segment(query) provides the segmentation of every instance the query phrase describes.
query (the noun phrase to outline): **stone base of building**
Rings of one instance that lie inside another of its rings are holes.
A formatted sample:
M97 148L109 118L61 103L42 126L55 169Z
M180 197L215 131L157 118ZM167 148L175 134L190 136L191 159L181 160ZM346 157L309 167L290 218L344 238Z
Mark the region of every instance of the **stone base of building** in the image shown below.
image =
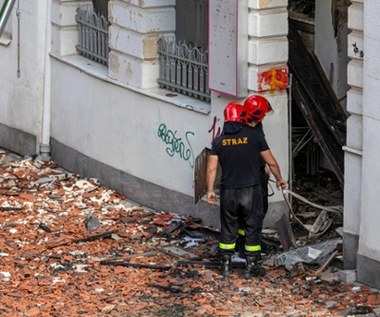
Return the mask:
M36 154L36 137L33 135L14 128L9 127L3 124L0 124L0 147L1 147L15 153L25 156L31 156Z
M96 178L102 184L123 194L130 200L155 210L193 216L202 220L202 224L208 226L219 229L220 227L219 212L219 206L214 206L207 203L204 199L195 204L193 197L164 188L156 184L149 182L116 169L89 157L65 145L54 139L51 139L51 159L62 167L83 177ZM37 154L36 140L35 136L13 128L0 124L0 147L24 156L33 155ZM264 227L275 227L276 222L286 210L286 206L284 202L278 202L274 203L270 203L268 212L264 222Z
M126 198L137 203L155 210L193 216L202 220L202 224L219 229L220 224L219 217L219 210L218 206L213 206L202 200L194 205L194 198L162 187L153 183L149 182L116 169L89 157L73 149L66 146L55 139L51 139L51 156L52 160L67 170L78 174L82 177L94 178L98 179L101 184L117 191L126 196Z
M357 274L357 280L358 282L366 284L373 287L377 289L380 289L380 262L362 255L358 254L357 257L357 266L356 270Z
M359 238L357 235L352 234L345 232L343 234L343 250L344 264L344 268L345 270L349 270L356 269L357 263L357 257Z
M197 204L194 204L194 198L190 196L167 189L153 183L149 182L116 169L89 157L73 149L66 146L55 139L51 139L51 159L58 164L69 171L74 172L84 177L94 178L98 179L100 183L121 193L129 199L142 205L157 210L192 216L202 220L202 224L208 226L219 229L220 228L219 211L219 206L209 205L205 199L200 200ZM264 222L264 227L275 227L275 223L286 210L286 205L284 202L270 203L268 212Z

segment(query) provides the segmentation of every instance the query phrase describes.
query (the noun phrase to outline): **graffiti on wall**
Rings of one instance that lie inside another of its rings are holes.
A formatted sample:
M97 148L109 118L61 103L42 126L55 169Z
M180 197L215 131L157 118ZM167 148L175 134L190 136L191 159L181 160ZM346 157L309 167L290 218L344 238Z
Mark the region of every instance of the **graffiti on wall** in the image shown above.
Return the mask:
M364 53L363 50L362 50L358 47L356 41L353 45L352 43L353 49L353 51L356 56L358 55L361 59L362 58L364 57Z
M212 141L218 136L221 134L221 128L219 127L217 127L218 118L215 115L213 121L213 122L210 129L209 128L208 133L211 133L212 135Z
M288 85L288 69L286 68L280 68L276 69L272 69L258 74L258 87L259 91L264 91L268 90L272 92L276 90L279 90L286 89Z
M185 132L184 140L176 135L178 130L173 131L169 129L164 123L161 123L158 128L158 137L167 145L166 150L167 154L172 157L177 154L182 159L188 162L193 169L194 165L194 155L192 147L189 138L190 136L194 136L195 134L194 132L190 131Z

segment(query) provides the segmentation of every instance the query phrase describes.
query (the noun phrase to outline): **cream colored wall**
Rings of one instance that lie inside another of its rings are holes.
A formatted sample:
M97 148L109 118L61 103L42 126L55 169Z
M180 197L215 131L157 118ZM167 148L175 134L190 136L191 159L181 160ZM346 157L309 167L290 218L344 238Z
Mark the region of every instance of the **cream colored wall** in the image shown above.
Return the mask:
M21 1L15 4L10 19L12 35L12 39L5 45L0 44L0 67L1 71L0 80L0 123L5 125L39 137L41 130L41 113L43 98L43 78L44 70L43 66L45 37L44 36L45 18L38 13L44 12L45 4L37 0L30 0L28 1ZM15 13L19 12L19 20ZM18 26L18 20L20 24L20 29ZM18 38L18 31L20 35Z
M380 262L380 245L379 247L380 233L379 231L380 221L377 208L379 195L378 184L380 177L380 167L379 163L380 151L380 147L378 139L380 128L380 112L379 103L380 93L379 89L380 85L380 60L379 56L380 44L380 26L378 22L378 13L380 9L380 2L372 0L364 2L364 44L363 90L363 157L362 162L361 205L360 237L359 246L359 254Z
M107 69L76 55L75 47L77 39L75 16L76 7L80 4L89 4L91 1L55 0L52 4L51 17L52 21L50 102L51 106L51 137L89 157L137 177L187 195L193 195L194 159L206 147L210 147L212 139L222 127L222 114L225 106L232 98L213 92L211 105L179 97L174 100L152 85L157 77L157 67L150 43L156 32L172 33L173 1L110 1L112 19L126 31L111 28L111 47L121 60L110 59L111 66ZM281 166L284 178L288 173L288 160L287 93L283 81L276 82L270 75L285 71L287 58L286 33L286 1L262 2L249 1L250 34L247 38L249 50L247 68L250 90L247 94L261 93L269 99L275 110L275 114L264 122L268 141ZM0 47L0 62L5 75L0 77L0 82L4 88L0 94L0 123L28 132L37 136L41 133L41 128L44 82L44 60L46 7L36 0L21 1L21 77L17 78L17 43L15 38L8 47ZM278 191L270 202L282 201L282 197ZM132 33L141 37L138 41L127 41ZM122 9L128 9L130 20L125 20ZM165 126L167 137L160 131ZM16 31L16 19L11 20ZM130 80L130 68L135 76ZM255 25L260 27L260 32L256 33Z

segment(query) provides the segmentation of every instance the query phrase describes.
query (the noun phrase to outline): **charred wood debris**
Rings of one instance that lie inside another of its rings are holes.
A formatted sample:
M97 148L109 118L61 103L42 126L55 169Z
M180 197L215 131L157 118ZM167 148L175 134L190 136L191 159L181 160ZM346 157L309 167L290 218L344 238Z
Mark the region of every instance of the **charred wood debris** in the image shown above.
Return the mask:
M218 230L204 225L195 217L153 210L130 201L120 193L103 186L95 179L83 178L62 168L50 161L46 162L30 157L24 157L0 148L0 267L0 316L306 316L343 316L379 313L380 295L377 290L355 282L342 281L339 273L342 260L341 243L342 213L325 212L321 218L323 211L286 194L288 200L293 199L292 211L277 222L277 228L263 230L263 264L268 271L265 277L246 280L241 275L246 261L236 256L233 260L233 276L225 280L219 273L219 261L217 256ZM333 182L314 184L318 177L301 182L309 192L307 197L316 204L327 205L333 202L339 205L342 197ZM323 189L323 193L315 191L316 185Z

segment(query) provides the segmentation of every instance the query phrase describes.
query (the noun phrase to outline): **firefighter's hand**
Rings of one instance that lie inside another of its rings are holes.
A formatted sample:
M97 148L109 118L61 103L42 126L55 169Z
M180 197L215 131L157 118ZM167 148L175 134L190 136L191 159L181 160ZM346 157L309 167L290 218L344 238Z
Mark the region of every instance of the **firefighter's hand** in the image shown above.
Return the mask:
M277 189L285 189L287 186L287 182L283 179L278 180L276 181L276 185Z
M214 191L209 192L207 193L207 197L208 203L212 204L216 204L217 200L217 199L216 195Z

